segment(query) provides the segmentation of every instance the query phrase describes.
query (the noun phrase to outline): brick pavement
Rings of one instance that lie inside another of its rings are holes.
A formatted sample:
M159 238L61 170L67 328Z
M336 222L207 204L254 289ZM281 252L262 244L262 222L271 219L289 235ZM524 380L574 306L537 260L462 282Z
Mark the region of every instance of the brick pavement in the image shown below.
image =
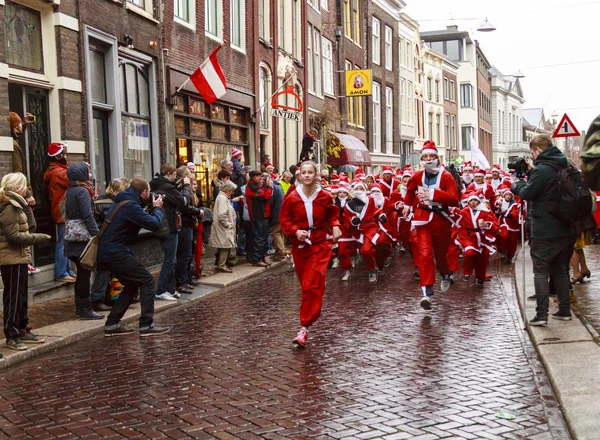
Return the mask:
M583 315L596 331L600 333L600 298L598 294L597 283L598 276L600 275L600 245L585 246L586 261L592 276L583 283L574 285L574 291L577 298L577 302L574 307Z
M248 281L244 288L237 286L209 295L188 306L159 315L158 322L173 325L172 332L160 338L142 340L136 336L113 339L95 338L0 373L0 431L11 438L184 438L255 439L354 438L358 439L517 438L538 439L569 438L555 398L531 346L520 329L511 291L510 273L506 269L481 291L472 284L458 281L447 295L435 294L433 312L424 312L417 306L418 288L405 261L397 261L373 288L367 285L364 270L347 287L336 279L329 278L322 320L315 325L306 350L292 350L290 342L297 329L299 294L294 274L282 269ZM495 417L498 410L516 415L512 421Z

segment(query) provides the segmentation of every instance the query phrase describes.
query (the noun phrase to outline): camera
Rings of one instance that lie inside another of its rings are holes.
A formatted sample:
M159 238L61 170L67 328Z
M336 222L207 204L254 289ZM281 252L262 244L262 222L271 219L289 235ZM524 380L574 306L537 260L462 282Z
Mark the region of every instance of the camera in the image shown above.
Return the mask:
M527 173L529 167L528 163L526 159L522 157L520 157L513 161L508 163L508 168L515 171L515 173L518 177L523 175Z
M28 114L25 118L26 122L31 123L35 123L36 121L36 116L31 114Z
M158 197L164 200L164 194L154 192L150 192L150 197L149 199L151 204L152 202L152 200L156 197Z

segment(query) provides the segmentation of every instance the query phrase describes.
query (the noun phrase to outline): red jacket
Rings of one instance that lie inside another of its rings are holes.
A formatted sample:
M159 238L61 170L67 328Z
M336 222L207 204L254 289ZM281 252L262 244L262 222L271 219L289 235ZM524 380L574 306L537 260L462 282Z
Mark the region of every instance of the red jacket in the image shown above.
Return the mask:
M67 170L68 165L55 162L52 162L44 175L44 179L48 187L48 191L52 216L55 223L57 224L66 222L61 216L60 203L64 200L68 186Z
M404 202L407 206L413 206L414 210L414 215L412 221L412 226L422 226L430 222L433 218L434 213L431 209L432 205L440 211L439 215L448 216L448 207L458 206L458 193L456 183L451 173L445 170L441 170L438 174L435 182L429 186L425 184L425 174L424 169L416 172L407 184L407 191ZM417 195L420 186L429 191L429 201L424 203L419 202Z
M365 204L360 212L354 210L351 203L347 203L344 212L342 219L342 223L344 227L353 232L355 240L361 243L363 243L365 239L371 241L375 244L380 236L385 235L381 230L380 234L380 225L379 216L384 212L377 207L372 197L368 196L367 204ZM352 218L356 218L360 219L360 223L357 227L352 224Z
M378 181L378 183L384 196L385 197L390 198L393 191L397 189L401 182L396 179L397 178L392 178L389 184L383 178Z
M455 243L461 247L464 251L471 250L481 253L484 247L490 250L492 254L496 251L493 245L496 240L499 230L497 219L493 213L488 211L474 211L468 206L458 212L458 218L455 224L455 229L458 229L457 237ZM479 224L480 219L491 223L490 229L480 229Z
M245 200L247 204L249 217L251 221L267 219L270 218L270 206L268 202L272 195L273 191L271 187L257 185L253 180L250 180L246 187Z

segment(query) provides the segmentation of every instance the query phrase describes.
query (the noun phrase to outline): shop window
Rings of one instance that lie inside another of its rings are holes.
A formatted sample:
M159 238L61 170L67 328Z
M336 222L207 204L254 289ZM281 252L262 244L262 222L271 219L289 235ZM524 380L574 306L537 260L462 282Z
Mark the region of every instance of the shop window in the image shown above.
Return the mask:
M175 98L175 103L173 107L174 109L174 111L185 112L185 98L181 95L176 95Z
M230 122L245 125L246 123L246 112L240 109L230 108Z
M188 133L188 127L187 129L188 123L187 125L188 120L187 119L179 118L175 118L174 124L175 126L175 133L178 135L187 135Z
M211 109L211 111L212 119L216 119L225 120L225 110L223 106L219 105L213 105Z
M202 138L208 138L208 127L206 122L202 121L198 121L192 120L191 123L191 127L190 132L191 136Z
M189 105L190 114L195 115L197 115L206 117L207 115L207 106L205 102L197 100L191 99L190 100L190 107Z
M43 72L42 34L41 23L41 16L40 12L7 0L4 9L4 29L5 51L6 61L9 65L25 69L39 72Z

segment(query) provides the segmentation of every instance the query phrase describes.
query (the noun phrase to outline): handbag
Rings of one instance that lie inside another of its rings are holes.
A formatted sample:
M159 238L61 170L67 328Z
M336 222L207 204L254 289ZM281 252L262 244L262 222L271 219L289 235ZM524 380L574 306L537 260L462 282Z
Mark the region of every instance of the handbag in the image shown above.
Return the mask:
M101 238L116 214L122 206L131 200L126 200L119 203L111 214L109 218L105 220L98 234L95 236L88 242L80 256L79 262L84 269L91 271L95 271L97 262L97 254L99 245Z
M67 220L65 223L65 233L64 240L72 242L87 242L92 238L85 224L84 220L80 219L74 219L72 220Z

